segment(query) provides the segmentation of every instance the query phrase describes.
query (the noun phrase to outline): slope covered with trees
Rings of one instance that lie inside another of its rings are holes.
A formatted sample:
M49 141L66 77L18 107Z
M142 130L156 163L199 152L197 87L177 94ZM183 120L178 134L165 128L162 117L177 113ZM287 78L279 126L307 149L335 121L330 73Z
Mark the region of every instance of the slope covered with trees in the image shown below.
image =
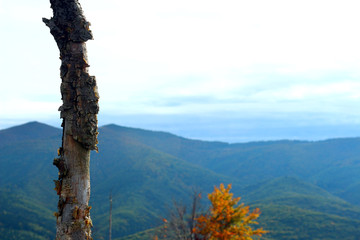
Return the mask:
M99 153L92 156L91 167L92 189L91 196L92 216L94 224L93 235L94 239L106 239L108 231L108 197L111 190L113 194L113 240L133 234L133 239L148 239L149 231L141 232L161 224L174 198L185 203L190 202L190 196L193 189L206 193L212 192L212 187L221 183L232 183L234 195L242 197L246 204L260 208L262 212L259 222L265 229L271 232L264 237L271 239L325 239L355 239L360 235L357 231L360 227L358 191L360 184L360 139L338 139L316 142L305 142L283 141L236 144L190 140L167 133L128 128L112 125L99 128ZM52 164L60 140L61 130L36 122L0 131L0 239L16 239L53 239L55 230L55 218L52 214L56 211L57 201L53 181L57 171Z
M359 201L358 194L352 190L359 189L360 183L360 138L354 138L334 139L314 142L306 141L280 141L258 142L231 144L220 142L210 142L186 139L168 133L149 131L138 129L134 129L113 125L109 125L103 128L111 129L113 135L121 135L129 139L135 139L139 143L169 154L183 160L210 170L214 172L238 179L246 185L283 176L292 176L321 187L333 194L343 197L348 201L356 204Z

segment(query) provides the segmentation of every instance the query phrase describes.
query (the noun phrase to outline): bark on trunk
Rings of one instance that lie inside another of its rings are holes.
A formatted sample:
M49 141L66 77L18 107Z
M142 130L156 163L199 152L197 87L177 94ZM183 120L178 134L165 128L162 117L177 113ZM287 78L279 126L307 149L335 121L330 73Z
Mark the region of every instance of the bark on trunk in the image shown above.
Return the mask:
M97 150L97 114L99 110L98 103L98 95L95 77L88 74L88 64L86 47L85 42L93 37L89 27L90 23L85 18L78 0L50 0L51 6L54 16L49 20L44 18L43 21L50 29L60 51L60 57L61 61L60 74L62 80L61 87L61 91L63 103L59 109L60 115L63 120L62 126L63 128L62 145L58 151L59 158L54 159L54 164L59 168L59 178L55 181L55 189L59 195L58 212L54 214L57 218L57 225L56 240L78 240L91 239L91 230L92 224L90 216L90 211L91 207L88 204L90 196L90 150Z

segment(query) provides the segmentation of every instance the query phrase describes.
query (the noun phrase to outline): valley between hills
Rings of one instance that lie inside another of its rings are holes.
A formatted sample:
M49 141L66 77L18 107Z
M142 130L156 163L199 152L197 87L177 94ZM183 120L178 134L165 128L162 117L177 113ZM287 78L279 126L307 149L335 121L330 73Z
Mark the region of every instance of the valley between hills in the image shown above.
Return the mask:
M93 239L108 239L109 193L113 194L113 220L112 235L115 240L150 239L154 229L162 224L162 218L166 217L174 199L189 205L193 189L199 191L205 196L221 183L231 183L234 196L241 196L241 201L253 208L259 207L262 213L259 219L260 226L269 231L263 239L283 240L294 239L344 239L355 240L360 239L360 138L347 138L318 141L269 141L231 144L223 142L212 142L188 139L164 132L152 131L107 124L99 129L99 153L91 153L91 215L94 223L93 232ZM55 235L55 218L52 213L56 211L57 201L53 180L57 178L57 171L52 162L61 141L61 130L38 122L31 122L0 131L0 239L14 240L29 239L40 240L53 239ZM202 204L207 205L206 198Z

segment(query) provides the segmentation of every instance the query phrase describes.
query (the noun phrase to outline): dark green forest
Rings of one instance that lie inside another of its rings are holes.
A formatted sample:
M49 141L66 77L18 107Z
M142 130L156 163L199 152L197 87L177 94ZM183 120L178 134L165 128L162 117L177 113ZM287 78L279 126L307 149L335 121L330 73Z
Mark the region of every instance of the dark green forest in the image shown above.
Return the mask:
M201 192L205 195L211 191L215 185L232 183L234 195L242 197L241 201L253 208L259 207L262 213L259 219L260 225L270 232L263 239L360 239L360 138L335 139L315 142L305 141L277 141L230 144L222 142L210 142L187 139L169 133L144 130L110 125L99 128L99 153L93 153L91 157L91 214L94 224L93 239L108 239L109 193L113 194L113 240L150 239L156 229L167 215L174 199L189 205L193 189ZM0 131L0 239L53 239L55 235L55 218L52 213L56 211L57 201L53 180L57 178L57 169L51 164L61 140L61 130L38 122L33 122ZM207 204L204 198L203 205Z

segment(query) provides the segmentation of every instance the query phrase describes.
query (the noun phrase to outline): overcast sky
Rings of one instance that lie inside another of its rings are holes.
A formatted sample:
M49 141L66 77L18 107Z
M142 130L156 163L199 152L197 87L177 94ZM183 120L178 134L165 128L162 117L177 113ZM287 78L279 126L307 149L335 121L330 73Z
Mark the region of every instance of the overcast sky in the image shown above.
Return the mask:
M188 137L231 141L287 138L296 139L319 139L329 137L360 135L360 34L360 1L302 0L254 0L250 1L234 0L173 0L85 0L81 3L94 35L94 40L87 43L91 74L97 77L100 95L99 125L114 123L122 125L170 131ZM0 0L0 82L0 129L34 120L60 127L59 114L57 110L60 105L59 51L48 29L41 21L42 17L50 18L53 14L48 0Z

